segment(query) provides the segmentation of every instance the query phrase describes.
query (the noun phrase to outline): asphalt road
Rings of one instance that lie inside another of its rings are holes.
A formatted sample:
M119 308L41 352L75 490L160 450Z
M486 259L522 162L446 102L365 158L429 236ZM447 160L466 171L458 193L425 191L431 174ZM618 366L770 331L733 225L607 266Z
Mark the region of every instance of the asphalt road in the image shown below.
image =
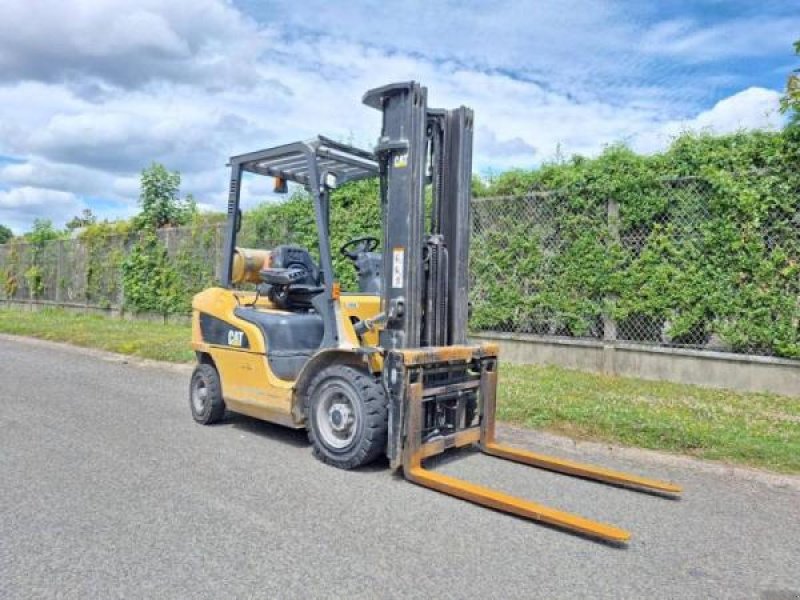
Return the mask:
M235 416L216 427L195 425L187 408L187 369L131 364L110 357L53 345L0 339L0 598L64 597L73 598L473 598L797 598L800 593L800 486L737 477L699 467L597 453L596 462L683 483L685 499L675 501L548 473L466 451L435 465L439 470L630 529L635 537L626 548L610 546L492 511L407 483L380 466L346 473L313 460L304 434ZM536 434L516 434L514 442L541 449ZM593 458L581 449L574 457Z

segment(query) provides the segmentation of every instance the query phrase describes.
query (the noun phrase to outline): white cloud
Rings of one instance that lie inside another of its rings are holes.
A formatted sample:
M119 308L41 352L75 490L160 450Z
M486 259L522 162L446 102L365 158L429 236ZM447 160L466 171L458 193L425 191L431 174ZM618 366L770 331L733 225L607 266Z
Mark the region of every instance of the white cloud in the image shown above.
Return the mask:
M23 0L13 0L0 3L0 79L12 80L32 78L41 81L62 82L80 78L95 78L124 87L135 87L163 78L178 81L230 82L229 76L243 74L246 67L241 61L259 48L260 36L255 25L227 2L215 0L174 0L167 2L144 0L134 3L123 0L75 0L71 2L47 1L32 4Z
M60 223L79 213L86 205L75 195L68 192L25 186L6 190L0 190L0 221L10 227L14 232L18 234L28 227L34 218L46 216L55 222Z
M502 157L510 157L518 160L529 161L534 158L537 152L536 148L518 136L505 139L499 139L497 135L490 129L486 127L479 127L477 133L478 142L477 153L487 156Z
M56 163L52 163L35 156L28 162L7 164L0 167L0 181L13 185L60 190L86 196L97 196L106 194L113 185L115 180L114 176L105 172L86 168L81 166Z
M732 85L731 76L721 73L692 87L646 77L649 66L666 56L688 61L695 55L726 56L719 48L727 35L746 35L738 24L704 30L689 19L644 27L634 7L589 0L528 4L502 0L489 10L467 3L411 1L401 9L312 0L300 11L294 3L279 2L269 10L282 18L259 24L225 0L175 0L37 2L37 19L30 19L30 2L9 0L0 4L0 151L22 162L0 166L0 188L62 192L80 204L82 198L105 198L105 214L127 215L136 208L139 171L155 160L183 173L183 192L193 194L204 207L224 207L228 176L225 166L228 156L320 133L367 147L374 143L380 127L380 113L359 104L364 90L392 81L416 79L428 85L432 106L470 105L476 111L475 170L533 166L556 152L594 154L613 141L629 141L645 151L663 147L674 134L688 127L727 131L743 127L775 127L778 116L763 116L774 108L777 92L751 87L703 112L700 101L713 85ZM47 204L33 202L13 219L22 226L36 215L51 215L55 222L71 217L77 210L50 211ZM245 206L270 197L268 183L247 181L243 195ZM759 18L757 30L779 37L793 21ZM762 52L748 41L733 45L738 53Z
M632 51L640 34L638 24L631 17L638 11L601 0L548 0L532 3L513 0L498 0L490 4L449 0L444 1L408 0L400 7L391 3L378 4L363 2L331 3L324 0L307 0L301 12L291 0L279 0L275 3L283 16L281 22L290 30L317 35L322 32L338 41L385 49L395 55L409 57L423 57L436 63L450 63L472 70L513 72L560 90L570 89L574 94L593 94L592 83L604 78L607 86L609 74L629 79L646 66ZM333 43L329 50L334 57L338 53ZM341 27L330 26L337 23L347 24Z
M638 134L631 141L633 148L643 152L652 152L662 149L680 133L692 131L720 134L732 133L737 131L758 129L765 130L777 130L783 125L784 119L779 110L780 93L763 88L751 87L719 101L711 109L702 112L690 119L669 121L662 124L659 128Z
M783 118L779 111L780 93L774 90L755 87L751 87L718 102L712 109L702 112L691 121L691 126L698 128L708 128L719 133L727 133L742 129L778 129L783 123Z
M788 54L800 30L800 16L770 18L762 17L730 20L709 26L702 26L689 19L680 19L665 21L657 24L644 34L640 47L650 54L667 56L692 63L701 63L736 57L758 57L778 53Z

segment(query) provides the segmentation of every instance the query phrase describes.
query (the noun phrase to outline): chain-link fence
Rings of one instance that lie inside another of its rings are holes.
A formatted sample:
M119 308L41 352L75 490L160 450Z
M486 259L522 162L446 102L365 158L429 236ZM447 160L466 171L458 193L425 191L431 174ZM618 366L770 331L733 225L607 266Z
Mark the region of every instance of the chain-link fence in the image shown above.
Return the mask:
M677 320L685 318L688 307L674 288L688 273L677 270L684 267L693 271L704 271L704 232L713 219L709 206L713 195L708 183L698 178L687 177L662 181L663 200L645 220L629 216L624 208L618 213L619 230L614 239L619 241L623 259L619 265L621 277L629 278L628 285L622 285L624 295L610 306L610 314L620 318L612 320L618 340L700 348L729 349L717 335L712 341L711 315L695 318L689 317L692 322L676 328ZM694 292L690 285L684 291L688 298Z
M780 187L780 179L764 177L733 193L727 184L695 177L656 181L652 186L598 199L590 187L535 191L522 196L477 198L472 203L471 290L471 330L589 339L800 358L800 199ZM0 247L1 295L7 299L117 307L126 305L121 266L138 239L130 235L110 235L99 239L84 237L38 244L15 242ZM188 296L217 279L223 238L223 224L160 230L157 235L180 278L179 288ZM292 240L312 243L313 220L281 221L278 213L266 234L243 228L242 245L265 247ZM286 240L272 239L284 231Z
M640 190L631 198L593 198L588 188L537 192L518 197L480 198L473 201L471 272L472 329L625 342L800 358L800 198L783 196L768 179L736 195L722 184L693 176L659 181L652 189Z
M122 265L140 238L139 234L121 233L91 233L77 238L36 243L18 239L0 246L0 274L3 280L0 298L7 300L90 306L100 308L122 308L125 304ZM222 224L196 227L164 228L156 232L157 239L165 249L168 260L175 264L183 286L188 291L196 291L213 282L218 274L223 237Z

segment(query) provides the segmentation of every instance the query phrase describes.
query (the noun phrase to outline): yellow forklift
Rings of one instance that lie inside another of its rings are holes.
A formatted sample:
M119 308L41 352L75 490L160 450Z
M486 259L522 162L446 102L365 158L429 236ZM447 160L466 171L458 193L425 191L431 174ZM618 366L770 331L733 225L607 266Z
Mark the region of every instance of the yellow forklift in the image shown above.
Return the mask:
M381 135L373 151L366 151L322 137L232 157L227 220L220 285L197 294L193 300L192 343L198 361L190 382L190 406L194 420L205 425L218 422L228 410L307 431L315 457L344 470L355 468L384 456L412 482L492 508L617 543L628 541L629 532L423 468L424 460L453 448L476 445L487 454L561 473L663 494L679 494L677 485L503 446L495 441L495 409L499 352L496 344L472 344L467 340L469 247L473 112L465 107L449 110L428 108L426 88L412 81L370 89L362 101L383 114ZM305 187L315 207L319 265L306 248L287 244L270 249L246 249L235 245L242 217L239 207L241 180L245 172L274 178L276 191L286 191L288 181ZM342 292L333 269L329 232L330 192L338 186L366 178L379 178L383 238L363 237L351 240L338 250L355 264L360 291Z

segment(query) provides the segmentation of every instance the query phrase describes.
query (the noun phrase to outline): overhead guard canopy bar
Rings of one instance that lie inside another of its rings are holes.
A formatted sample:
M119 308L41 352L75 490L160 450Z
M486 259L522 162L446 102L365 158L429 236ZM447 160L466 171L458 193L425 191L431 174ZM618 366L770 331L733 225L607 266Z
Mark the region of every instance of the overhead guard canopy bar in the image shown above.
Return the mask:
M248 172L265 176L278 177L304 186L312 194L317 211L328 212L328 191L320 179L331 173L335 178L337 185L352 181L375 177L379 175L378 161L372 152L337 142L322 135L304 142L296 142L231 157L229 163L231 170L228 204L228 214L220 279L222 287L231 287L231 278L233 255L236 244L237 231L240 224L240 202L242 173ZM329 244L329 232L320 230L321 249L322 266L326 281L333 281ZM317 224L327 223L327 215L322 215Z
M378 176L378 164L374 155L370 152L331 140L323 135L305 142L296 142L272 148L235 156L230 159L230 165L240 164L243 171L265 175L280 176L288 180L305 185L310 185L309 174L311 166L309 162L309 153L313 157L318 173L328 172L336 175L339 183Z

